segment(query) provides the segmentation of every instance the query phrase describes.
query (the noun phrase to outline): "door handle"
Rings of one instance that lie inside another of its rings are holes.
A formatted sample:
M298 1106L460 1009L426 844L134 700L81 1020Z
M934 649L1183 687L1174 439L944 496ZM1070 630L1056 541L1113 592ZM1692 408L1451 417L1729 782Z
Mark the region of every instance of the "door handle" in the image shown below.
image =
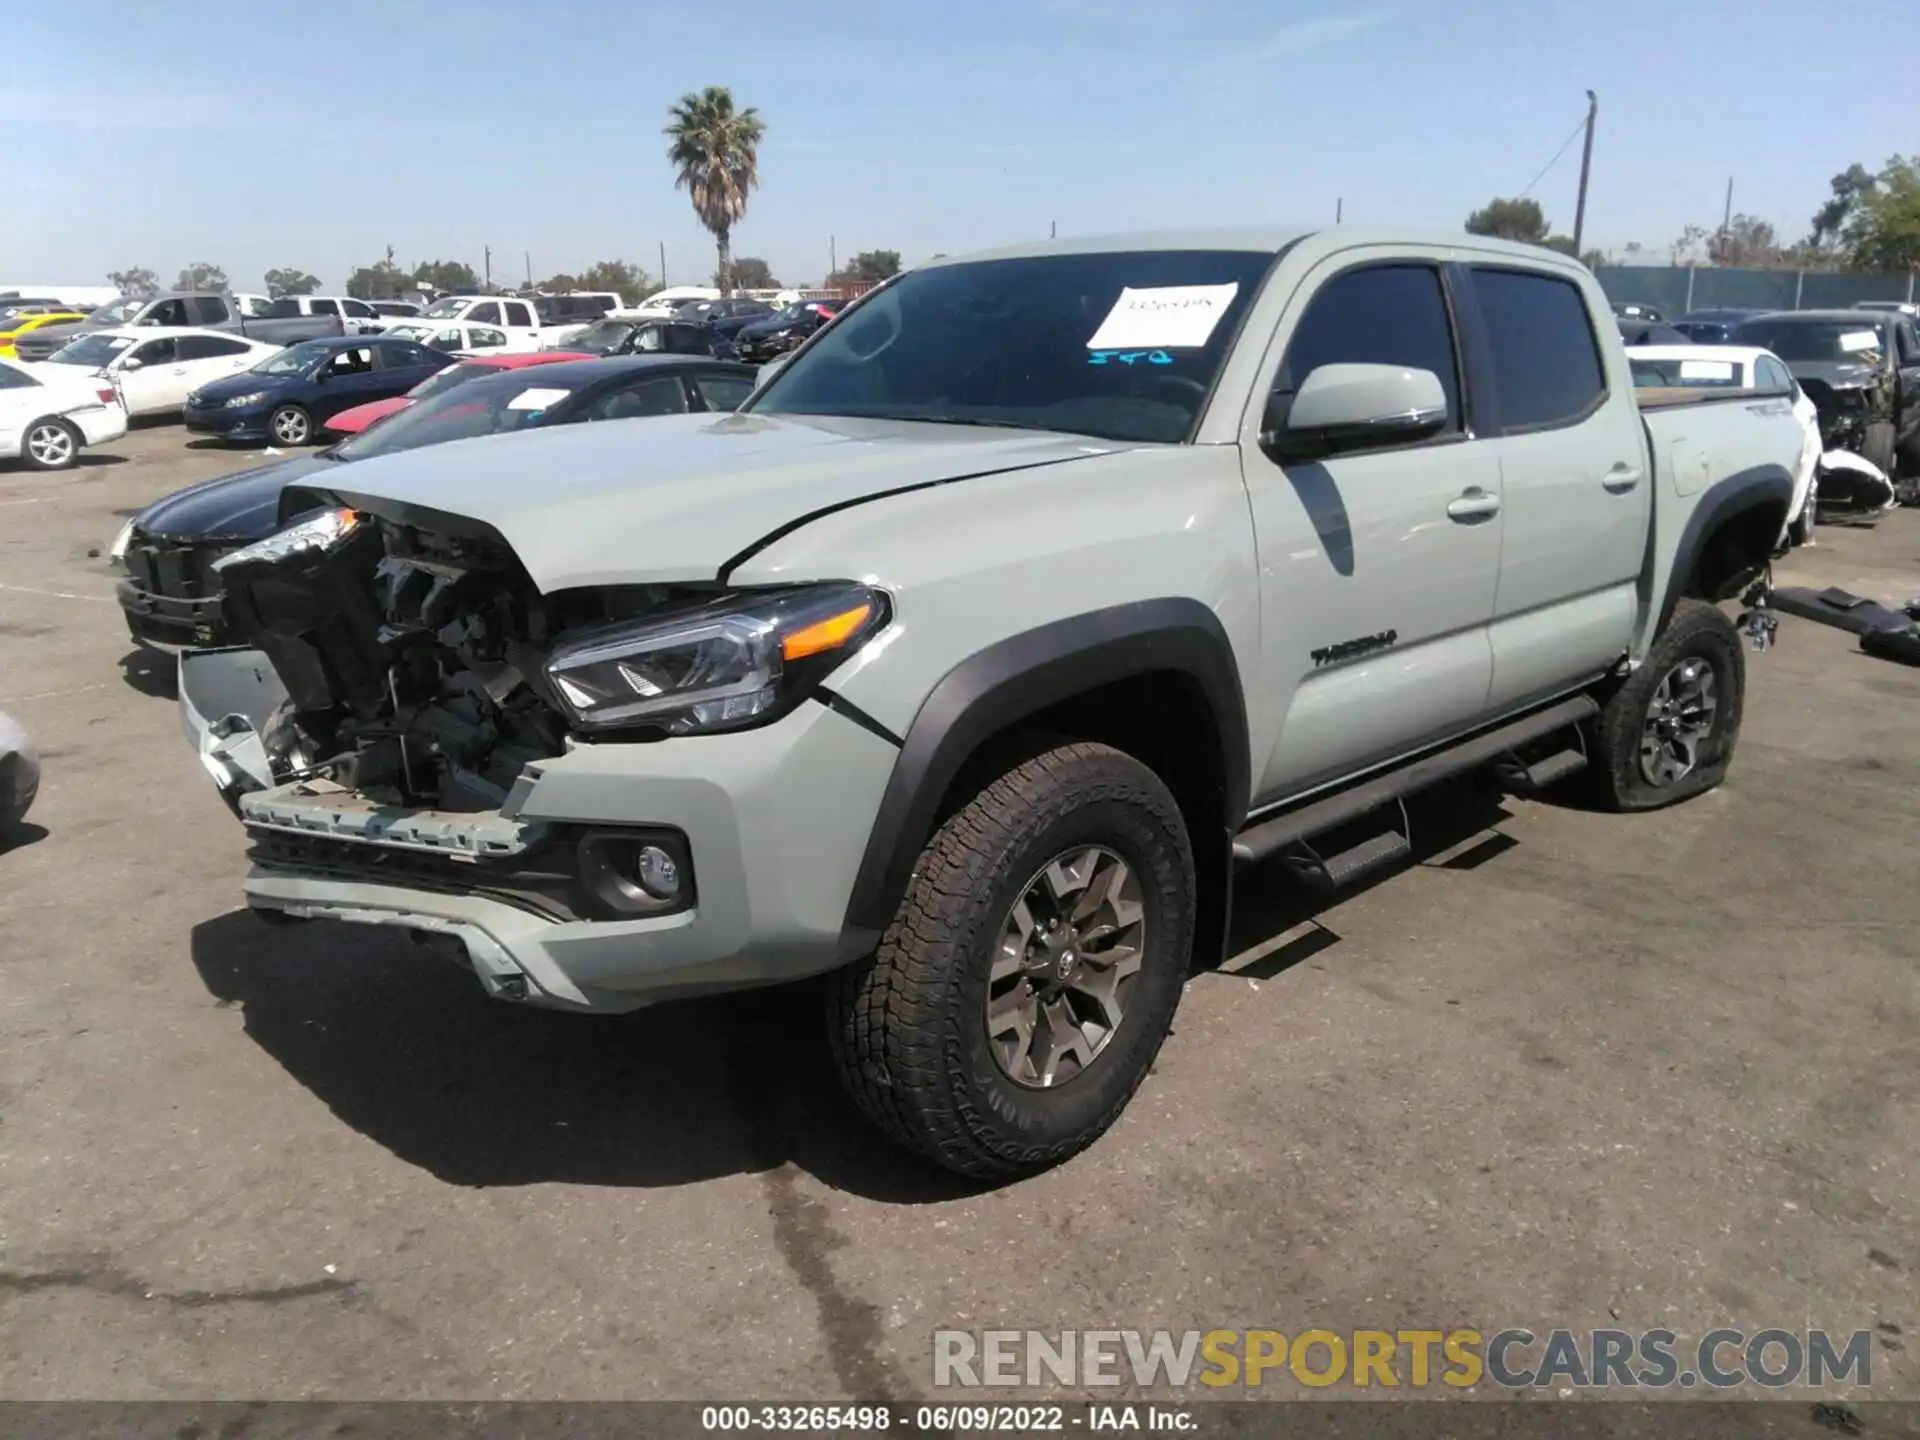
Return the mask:
M1614 465L1603 479L1602 484L1609 492L1619 494L1628 492L1634 489L1642 477L1642 470L1622 462Z
M1490 494L1477 487L1471 487L1447 506L1447 515L1454 520L1468 523L1493 516L1499 512L1501 503L1497 495Z

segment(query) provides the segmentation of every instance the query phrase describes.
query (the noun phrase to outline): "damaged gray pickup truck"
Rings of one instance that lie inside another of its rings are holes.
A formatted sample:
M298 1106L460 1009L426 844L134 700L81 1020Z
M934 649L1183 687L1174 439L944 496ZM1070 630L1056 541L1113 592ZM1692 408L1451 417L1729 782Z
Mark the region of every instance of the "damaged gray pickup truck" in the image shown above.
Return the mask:
M1586 269L1537 247L1338 229L1314 234L1200 233L1040 245L926 264L868 295L815 336L734 415L570 426L454 443L354 465L326 510L220 562L230 622L250 646L181 657L186 732L252 841L247 902L263 915L390 925L452 937L492 996L590 1012L825 975L831 1044L856 1102L887 1133L959 1172L1009 1176L1057 1162L1094 1141L1149 1072L1192 966L1220 959L1236 867L1335 886L1407 855L1403 795L1465 770L1489 767L1524 794L1572 777L1619 809L1644 810L1706 791L1726 775L1740 727L1745 663L1738 628L1716 604L1763 586L1801 439L1785 393L1636 391L1603 295Z

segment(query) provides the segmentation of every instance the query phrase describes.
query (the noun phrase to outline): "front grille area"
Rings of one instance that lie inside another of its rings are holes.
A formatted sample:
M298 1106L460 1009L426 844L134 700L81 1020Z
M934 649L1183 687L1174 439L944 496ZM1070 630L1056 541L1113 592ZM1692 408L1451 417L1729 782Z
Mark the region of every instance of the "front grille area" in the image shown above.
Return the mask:
M222 585L211 565L238 547L235 542L189 542L135 533L123 560L136 588L148 594L176 599L207 599L219 595Z
M556 921L567 922L582 918L574 848L570 843L557 843L515 858L513 864L473 861L331 837L297 835L252 828L249 859L266 868L290 868L331 878L397 885L452 894L471 894L492 898Z

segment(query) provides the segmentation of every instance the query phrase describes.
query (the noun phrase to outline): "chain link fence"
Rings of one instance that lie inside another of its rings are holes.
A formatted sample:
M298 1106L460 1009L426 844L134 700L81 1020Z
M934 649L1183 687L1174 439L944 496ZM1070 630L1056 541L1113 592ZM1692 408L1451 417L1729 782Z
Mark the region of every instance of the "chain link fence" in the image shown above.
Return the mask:
M1915 277L1911 274L1886 275L1694 266L1601 266L1595 273L1610 301L1651 305L1670 318L1693 310L1729 308L1782 310L1848 308L1861 301L1914 301Z

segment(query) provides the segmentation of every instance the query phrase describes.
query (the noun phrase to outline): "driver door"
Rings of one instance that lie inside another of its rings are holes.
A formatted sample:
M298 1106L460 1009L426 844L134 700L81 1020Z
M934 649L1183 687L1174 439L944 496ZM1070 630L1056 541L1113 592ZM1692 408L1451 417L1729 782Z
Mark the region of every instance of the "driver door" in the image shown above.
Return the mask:
M382 396L376 348L370 344L335 352L315 375L318 392L315 403L309 406L316 420L322 421L341 411Z
M118 361L117 381L129 416L149 415L184 409L192 384L188 366L179 360L177 339L169 336L151 339L138 344ZM137 366L129 366L129 361L138 361Z
M1469 726L1484 713L1492 679L1491 627L1501 555L1501 471L1493 449L1472 436L1448 291L1439 261L1396 260L1375 264L1332 261L1309 277L1289 304L1266 368L1240 444L1260 565L1264 670L1283 722L1272 753L1255 759L1256 803L1299 792L1382 762ZM1281 406L1315 369L1341 363L1390 364L1432 371L1441 382L1449 414L1439 435L1301 462L1279 463L1258 443L1265 397L1274 391Z

